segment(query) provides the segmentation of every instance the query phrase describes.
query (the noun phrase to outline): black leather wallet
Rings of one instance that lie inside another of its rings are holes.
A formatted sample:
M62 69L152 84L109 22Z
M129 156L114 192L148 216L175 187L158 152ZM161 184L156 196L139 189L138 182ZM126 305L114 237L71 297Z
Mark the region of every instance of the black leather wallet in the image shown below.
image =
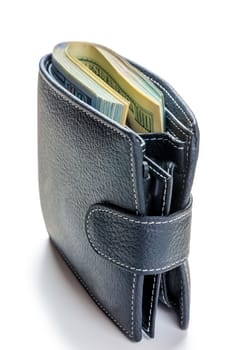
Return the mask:
M143 72L163 92L165 99L166 127L165 133L138 134L128 127L123 127L81 101L57 82L49 72L51 61L51 55L46 55L40 62L38 93L38 140L39 162L39 181L41 204L45 222L51 240L73 272L92 298L100 308L129 338L135 341L141 340L142 330L150 336L154 337L155 316L159 302L176 311L180 327L185 329L189 323L190 284L188 260L192 204L191 189L198 155L199 133L194 115L175 90L162 79L132 62L134 66Z

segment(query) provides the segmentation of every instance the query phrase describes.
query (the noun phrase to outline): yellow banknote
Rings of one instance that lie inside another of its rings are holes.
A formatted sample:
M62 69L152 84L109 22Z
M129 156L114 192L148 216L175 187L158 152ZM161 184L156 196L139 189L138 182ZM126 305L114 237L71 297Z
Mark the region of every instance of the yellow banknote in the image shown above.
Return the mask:
M130 102L130 104L127 119L127 123L131 128L137 132L164 132L164 100L162 92L146 77L119 55L109 49L99 45L82 42L71 42L66 45L65 52L68 58L76 64L82 63L87 67L107 84Z

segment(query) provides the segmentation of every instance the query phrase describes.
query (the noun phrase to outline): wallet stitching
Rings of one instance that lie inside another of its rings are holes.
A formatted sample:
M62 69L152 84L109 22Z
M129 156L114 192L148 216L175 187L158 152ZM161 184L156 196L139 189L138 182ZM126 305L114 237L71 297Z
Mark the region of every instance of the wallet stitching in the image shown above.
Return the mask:
M111 261L116 264L123 267L127 268L127 269L139 272L158 272L170 269L172 267L177 266L181 264L185 261L187 257L184 257L169 264L160 268L156 268L144 269L133 267L126 264L120 262L110 257L98 250L91 240L90 241L90 242L94 250L100 255Z
M133 148L132 143L129 137L123 133L118 129L116 129L112 126L99 119L87 111L84 111L77 105L65 95L57 88L50 83L42 74L40 71L40 75L44 82L50 86L52 93L54 90L58 94L76 109L80 110L90 117L95 121L112 130L120 135L128 141L130 148L130 168L133 192L134 200L135 204L136 214L138 214L138 207L136 191L136 187L134 173L134 168L133 163L134 165L133 154ZM132 286L132 290L131 311L131 334L117 321L113 318L109 312L104 309L104 308L93 295L92 297L111 319L127 334L131 337L133 337L134 315L134 306L135 284L135 278L136 278L135 274L134 274ZM88 290L87 286L86 289Z
M96 208L91 210L87 217L86 222L87 232L87 236L93 249L100 255L106 258L116 264L124 267L131 270L141 272L156 272L163 271L181 263L183 263L186 259L186 257L184 257L167 265L163 267L157 268L152 268L144 269L133 267L118 261L109 256L102 252L96 247L94 242L91 237L91 235L89 229L89 223L91 215L95 212L102 212L105 214L109 215L113 215L133 223L144 225L158 225L170 223L181 220L183 218L191 214L191 210L190 209L187 213L183 214L176 218L170 220L154 222L154 221L149 222L130 219L127 217L116 213L106 209L105 209Z
M163 302L167 307L171 307L170 306L166 300L165 297L163 286L161 284L160 290L161 288L161 294L163 301Z
M134 200L135 204L136 212L137 215L138 213L138 205L137 200L136 187L134 173L134 168L133 163L134 165L133 154L133 149L131 139L125 134L118 129L115 128L111 125L110 125L103 120L100 120L97 116L93 115L88 111L83 110L84 106L83 108L73 102L70 98L63 94L62 93L57 87L53 85L45 78L41 72L40 73L41 78L45 81L45 83L49 85L53 93L55 90L57 94L58 94L76 109L83 112L84 113L98 123L99 123L112 130L120 135L125 139L128 141L130 148L130 164L131 170L130 168L132 184Z
M161 294L163 299L163 301L165 304L166 305L169 307L170 307L169 303L166 301L165 294L165 290L164 290L166 282L165 281L165 276L166 275L162 274L161 290ZM167 172L171 171L170 170L170 162L167 169Z
M161 294L164 302L169 308L170 306L169 302L166 301L165 294L166 283L165 279L165 275L163 273L162 275L161 290L162 293ZM167 169L167 172L171 171L170 170L170 162Z
M170 121L175 127L177 129L186 137L186 166L185 173L183 175L182 183L181 194L185 186L185 181L189 166L189 152L191 144L192 138L192 137L187 134L177 125L176 124L170 117L169 119Z
M161 292L162 292L161 294L164 304L169 308L171 307L171 303L169 301L167 296L167 301L166 298L165 292L166 286L165 288L166 283L165 279L165 275L163 273L162 277Z
M178 140L179 138L178 137L172 129L168 128L167 127L167 131L174 137Z
M118 321L111 315L109 311L106 310L106 309L100 302L93 294L87 285L84 281L80 276L73 266L64 254L57 246L52 239L52 241L56 248L59 252L64 260L70 268L74 274L76 276L83 286L88 292L90 296L95 302L110 319L126 334L130 337L133 337L133 331L132 329L131 333L122 326L119 321ZM134 278L136 277L136 274L134 274L132 292L132 307L134 307L134 298L135 286L135 282ZM133 325L133 320L132 323Z
M184 320L184 290L182 280L180 282L180 313L181 311L180 318L180 322L181 326L183 326Z
M175 145L172 141L167 138L159 138L153 137L155 138L144 138L144 141L153 141L157 140L155 141L160 141L162 140L167 142L171 144L174 148L183 150L184 148L184 146L179 146Z
M151 327L152 316L152 312L153 304L155 296L155 289L156 275L154 275L152 290L151 297L151 302L150 306L148 322L148 326L146 331L149 332ZM167 181L166 176L164 176L156 171L154 168L150 167L152 171L159 175L160 176L164 179L164 190L163 197L162 214L161 214L163 217L165 208L166 203L167 185ZM168 141L170 141L169 139Z
M158 82L154 79L152 77L148 76L152 82L156 84L161 89L166 93L176 106L183 114L188 122L191 128L193 127L193 125L191 121L187 115L187 114L184 110L171 95L165 87L164 87Z
M180 215L179 216L169 220L157 221L143 221L132 219L128 217L118 213L110 210L110 209L97 208L93 208L89 213L87 218L86 221L87 225L89 225L90 216L94 214L96 212L103 212L104 214L116 216L123 219L137 224L146 225L161 225L170 223L178 221L187 216L191 215L191 208L189 209L184 213Z
M148 333L150 330L152 318L152 312L154 300L155 295L154 291L155 292L156 279L156 275L154 275L153 282L151 297L150 309L149 311L148 326L146 330Z
M163 198L162 213L161 215L163 216L164 215L164 211L166 203L166 199L167 185L167 181L166 176L164 176L158 172L153 168L150 165L150 169L158 175L163 178L164 182L164 189Z
M177 129L187 138L188 137L187 133L183 130L182 129L182 128L175 123L175 120L174 122L170 116L168 116L168 118L170 121L176 128Z
M133 337L134 331L134 311L135 295L136 278L136 274L134 272L133 277L132 285L131 302L131 332L130 336Z

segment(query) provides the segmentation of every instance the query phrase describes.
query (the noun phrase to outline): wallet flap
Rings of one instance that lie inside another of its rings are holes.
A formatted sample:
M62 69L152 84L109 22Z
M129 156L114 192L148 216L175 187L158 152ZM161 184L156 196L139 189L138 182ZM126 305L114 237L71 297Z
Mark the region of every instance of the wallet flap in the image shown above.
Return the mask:
M104 205L95 205L91 207L86 217L86 231L89 242L97 254L117 265L128 270L138 273L149 274L153 272L158 273L167 271L183 263L187 257L189 252L190 231L191 223L191 210L192 200L185 210L179 211L168 216L138 216L130 214L126 214L115 209L110 208Z

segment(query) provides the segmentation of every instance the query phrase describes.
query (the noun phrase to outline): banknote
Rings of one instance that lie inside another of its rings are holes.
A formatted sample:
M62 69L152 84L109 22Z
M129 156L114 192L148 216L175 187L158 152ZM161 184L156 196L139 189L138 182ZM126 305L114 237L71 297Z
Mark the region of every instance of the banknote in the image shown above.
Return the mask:
M100 45L82 42L71 42L66 44L65 51L66 55L74 64L78 64L82 63L112 88L118 92L122 96L130 102L127 119L127 123L131 128L137 132L163 132L165 127L164 112L164 98L162 92L151 82L149 78L145 76L125 59L109 49Z
M67 43L61 43L54 48L52 58L51 74L67 89L81 100L90 105L102 113L119 123L125 125L130 103L121 95L109 86L95 74L79 61L75 63L66 56L65 49L67 47Z

